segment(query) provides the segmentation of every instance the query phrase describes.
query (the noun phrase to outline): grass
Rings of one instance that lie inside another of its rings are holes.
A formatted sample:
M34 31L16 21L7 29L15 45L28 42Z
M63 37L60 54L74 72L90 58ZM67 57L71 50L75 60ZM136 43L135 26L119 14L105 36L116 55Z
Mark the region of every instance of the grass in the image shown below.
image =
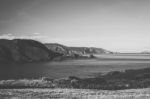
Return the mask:
M70 76L67 78L56 79L52 79L48 77L44 77L37 79L29 79L11 80L1 80L0 83L0 88L69 88L86 89L92 89L109 90L119 90L124 89L141 88L145 88L150 87L150 68L142 68L144 69L131 70L127 70L123 72L117 71L110 72L106 74L100 74L94 77L88 78L81 78L74 76Z
M94 90L76 89L0 89L0 97L4 99L5 98L24 99L35 99L39 98L46 99L48 98L53 99L85 99L149 99L150 97L150 88L145 88L147 89L140 89L122 90L117 91L99 90Z

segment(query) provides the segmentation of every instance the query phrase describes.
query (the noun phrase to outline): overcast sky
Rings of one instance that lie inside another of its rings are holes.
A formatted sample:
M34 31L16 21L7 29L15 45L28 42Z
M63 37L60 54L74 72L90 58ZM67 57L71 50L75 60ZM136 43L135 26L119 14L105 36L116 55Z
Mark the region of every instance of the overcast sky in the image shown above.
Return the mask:
M107 49L112 51L125 52L137 52L146 50L150 51L150 0L0 0L0 38L7 38L11 39L16 38L29 38L38 40L42 42L59 43L70 46L80 46L95 47L99 47Z

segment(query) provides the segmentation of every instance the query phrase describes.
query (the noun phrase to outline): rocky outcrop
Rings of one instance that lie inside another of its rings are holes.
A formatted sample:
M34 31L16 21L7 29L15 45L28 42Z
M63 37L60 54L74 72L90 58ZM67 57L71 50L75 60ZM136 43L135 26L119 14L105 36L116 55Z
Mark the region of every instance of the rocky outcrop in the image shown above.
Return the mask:
M49 50L53 50L55 52L61 53L66 56L74 56L76 55L80 56L88 54L111 54L114 52L108 51L106 50L101 48L87 47L68 47L60 44L52 43L47 43L49 44L45 44L46 46Z
M68 47L60 44L54 43L46 43L45 45L48 49L58 53L60 53L64 55L65 55L69 54L69 50Z
M0 62L27 62L40 61L44 61L51 60L55 57L61 55L50 50L41 43L37 41L31 40L21 39L17 39L11 40L1 39L0 42Z
M112 54L113 52L105 50L106 49L92 47L69 47L70 50L82 53L83 54Z

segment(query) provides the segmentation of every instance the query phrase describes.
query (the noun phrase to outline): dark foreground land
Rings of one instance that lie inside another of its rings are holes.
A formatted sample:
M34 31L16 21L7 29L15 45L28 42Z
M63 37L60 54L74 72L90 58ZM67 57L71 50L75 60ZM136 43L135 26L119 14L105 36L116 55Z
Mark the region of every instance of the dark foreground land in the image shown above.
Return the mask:
M9 75L6 79L0 80L0 98L14 99L13 98L17 99L24 98L33 99L40 98L63 99L120 99L150 99L150 89L149 91L150 83L150 64L149 55L145 55L141 56L133 55L132 56L128 55L124 56L120 55L102 55L98 57L100 58L89 60L71 60L60 62L52 62L45 65L37 64L38 63L33 63L26 68L27 64L21 65L21 67L13 65L15 67L10 67L15 70L10 69L7 73L2 70L6 68L1 69L3 75L0 77ZM39 73L44 73L40 75L42 76L36 75ZM20 73L25 75L20 75L20 78L14 78L19 77ZM7 68L11 65L8 65L6 69L7 71ZM5 66L0 66L3 67Z
M97 56L97 58L96 59L78 60L69 60L57 62L40 63L18 64L7 64L0 66L0 80L0 88L69 88L88 89L92 89L113 90L129 89L134 88L146 88L150 86L150 56L148 55L123 55L119 54L117 55L103 55Z
M11 80L1 80L0 83L0 88L37 88L67 88L84 89L93 89L110 90L118 90L125 89L142 88L146 88L150 86L150 68L143 68L145 69L131 70L126 70L123 72L117 71L109 72L106 74L97 74L97 76L90 78L81 78L74 76L70 76L67 78L56 79L52 79L47 77L43 77L38 79L29 79Z

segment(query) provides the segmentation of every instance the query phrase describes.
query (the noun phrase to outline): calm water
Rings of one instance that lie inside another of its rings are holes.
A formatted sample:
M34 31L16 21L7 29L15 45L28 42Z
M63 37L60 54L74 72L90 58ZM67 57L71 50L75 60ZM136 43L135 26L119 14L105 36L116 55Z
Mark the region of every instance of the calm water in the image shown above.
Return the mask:
M122 71L126 69L137 69L141 68L150 67L150 55L143 55L145 54L139 55L128 55L121 54L117 55L98 55L99 58L97 59L92 59L72 60L68 60L57 62L53 62L37 63L19 64L0 64L0 79L13 79L18 78L16 79L23 78L32 78L45 77L58 78L62 78L70 76L75 76L86 77L93 76L98 73L105 73L111 71L115 71L117 70Z

